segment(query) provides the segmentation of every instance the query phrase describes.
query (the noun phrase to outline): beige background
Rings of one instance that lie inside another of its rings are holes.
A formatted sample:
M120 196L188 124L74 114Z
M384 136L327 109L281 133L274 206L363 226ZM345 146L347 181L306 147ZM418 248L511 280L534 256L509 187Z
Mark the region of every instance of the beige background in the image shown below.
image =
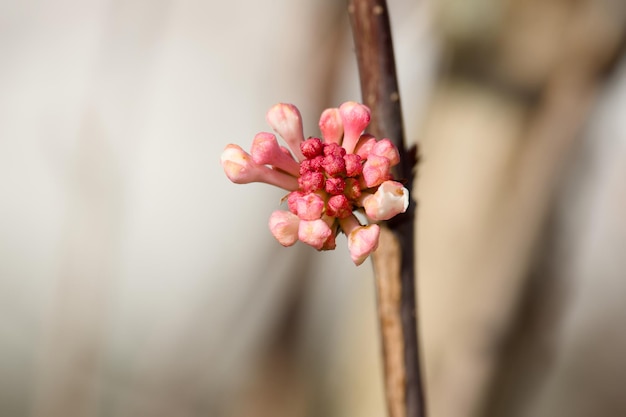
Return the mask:
M265 185L236 186L227 181L218 163L220 151L231 141L248 148L256 131L267 130L263 113L277 101L293 102L302 109L307 134L314 135L321 109L360 97L347 19L341 2L285 1L55 0L0 1L0 414L4 416L384 416L372 278L368 264L354 268L341 237L336 252L319 254L301 245L283 250L267 231L267 220L283 194ZM626 70L619 64L603 79L598 70L623 38L623 6L613 2L535 2L479 0L414 2L395 0L390 2L408 141L420 140L423 158L419 176L419 297L429 407L434 417L626 415L622 391L626 378L623 296L626 292L626 118ZM535 101L526 99L527 92L541 92Z

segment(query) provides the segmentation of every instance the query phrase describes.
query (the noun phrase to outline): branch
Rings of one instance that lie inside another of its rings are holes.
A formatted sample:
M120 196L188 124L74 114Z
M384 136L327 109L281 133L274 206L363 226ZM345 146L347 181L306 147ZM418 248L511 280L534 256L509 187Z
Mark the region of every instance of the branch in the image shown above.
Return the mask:
M416 202L412 200L407 212L382 225L379 248L373 255L377 291L378 313L381 331L387 405L390 417L425 417L425 405L419 358L416 306L415 281L416 277L414 231ZM408 150L405 144L399 94L387 6L385 0L349 0L348 7L356 50L363 101L372 111L369 132L378 138L389 138L399 149L401 161L394 171L395 178L404 181L407 188L412 191L416 155L414 150Z

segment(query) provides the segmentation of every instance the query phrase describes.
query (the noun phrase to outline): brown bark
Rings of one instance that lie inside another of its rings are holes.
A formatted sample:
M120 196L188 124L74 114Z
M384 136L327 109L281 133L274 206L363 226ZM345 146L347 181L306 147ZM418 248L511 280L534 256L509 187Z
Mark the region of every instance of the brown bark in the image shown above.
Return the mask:
M426 415L420 367L417 328L415 282L416 277L415 260L414 228L416 203L412 200L407 212L382 225L379 248L373 255L377 291L379 320L381 332L386 395L388 412L391 417L417 417ZM413 179L413 170L416 160L414 152L405 146L400 102L387 5L385 1L361 0L350 0L348 5L357 56L363 101L372 111L369 132L379 138L390 138L400 151L401 161L394 171L395 178L404 181L407 188L412 191Z

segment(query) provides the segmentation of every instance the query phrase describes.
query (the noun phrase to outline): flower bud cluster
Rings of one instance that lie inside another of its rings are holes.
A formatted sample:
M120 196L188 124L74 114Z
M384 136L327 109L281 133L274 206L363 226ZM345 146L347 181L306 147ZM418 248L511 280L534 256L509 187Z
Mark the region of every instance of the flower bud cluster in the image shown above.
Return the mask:
M237 145L227 145L220 161L228 178L235 183L265 182L291 191L286 198L288 211L275 211L270 217L269 226L272 233L282 246L291 246L299 240L319 250L333 250L336 246L336 236L342 230L348 237L348 246L353 262L358 266L377 248L380 229L375 222L386 220L406 211L409 203L408 190L400 183L393 180L390 169L400 162L398 150L389 139L376 140L373 136L363 133L370 120L370 110L362 104L347 102L336 108L328 109L323 112L319 122L322 139L315 137L304 139L301 116L297 108L289 104L277 104L268 111L267 121L285 141L290 149L279 145L272 133L260 133L256 135L249 155ZM353 213L361 210L372 224L362 225Z

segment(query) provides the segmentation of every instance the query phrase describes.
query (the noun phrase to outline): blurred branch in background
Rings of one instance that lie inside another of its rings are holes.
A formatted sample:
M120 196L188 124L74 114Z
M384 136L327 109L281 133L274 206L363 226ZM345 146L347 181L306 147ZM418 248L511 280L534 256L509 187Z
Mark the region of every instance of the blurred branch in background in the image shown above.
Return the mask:
M527 320L535 320L535 335L557 332L559 321L554 317L563 283L551 282L549 272L566 259L550 256L546 245L553 240L545 226L558 188L579 142L588 118L609 71L621 57L624 40L624 7L616 2L574 1L499 1L479 0L470 2L441 1L438 5L438 29L444 42L445 67L426 122L423 139L425 160L421 198L423 204L422 223L427 230L422 236L424 270L419 275L441 280L425 284L422 291L426 314L435 314L444 321L426 330L428 377L433 415L448 416L487 415L537 416L540 409L536 403L541 385L536 372L547 371L544 358L528 347L545 339L531 339L525 330ZM449 232L439 226L456 211L443 205L463 205L462 217L453 221ZM446 175L463 195L446 197L439 188ZM434 305L443 295L447 290L448 302L439 306ZM451 265L441 270L441 259L450 259ZM532 266L540 258L544 268L540 270ZM531 275L544 284L529 284ZM537 308L530 317L526 315L533 304ZM570 415L553 409L551 415ZM435 320L426 320L428 326L435 325Z

